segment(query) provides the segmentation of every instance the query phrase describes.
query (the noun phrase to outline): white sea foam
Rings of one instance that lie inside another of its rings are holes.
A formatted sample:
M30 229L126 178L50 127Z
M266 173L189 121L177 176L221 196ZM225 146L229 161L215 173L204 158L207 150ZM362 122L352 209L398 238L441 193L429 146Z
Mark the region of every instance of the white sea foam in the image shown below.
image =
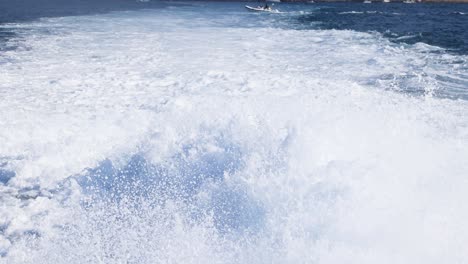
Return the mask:
M362 11L348 11L344 12L340 12L339 14L364 14L364 12Z
M468 216L466 198L468 163L468 105L467 101L442 99L432 96L443 84L435 77L467 75L466 68L458 67L458 72L437 62L455 60L454 56L434 51L429 45L393 45L379 35L344 31L303 31L233 26L235 21L250 21L252 14L236 12L230 17L216 10L214 18L187 7L92 16L45 19L26 27L50 29L48 34L28 34L22 43L25 48L4 53L8 60L0 68L0 200L0 262L9 263L397 263L462 263L467 261L468 228L464 224ZM409 96L402 92L409 88L421 92L421 96Z

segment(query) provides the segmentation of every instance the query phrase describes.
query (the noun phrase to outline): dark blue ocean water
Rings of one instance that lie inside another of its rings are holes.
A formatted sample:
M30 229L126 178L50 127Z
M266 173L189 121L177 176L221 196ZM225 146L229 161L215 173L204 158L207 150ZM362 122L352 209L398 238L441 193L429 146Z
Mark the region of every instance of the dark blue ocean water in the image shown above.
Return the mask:
M44 17L69 16L108 12L113 11L160 7L162 6L161 1L149 1L149 2L130 0L0 0L0 23L25 21Z
M371 4L351 3L331 3L329 4L318 4L319 8L314 12L304 15L298 17L296 22L298 26L307 28L332 29L336 29L341 30L346 29L365 32L374 31L382 33L384 36L395 42L402 42L410 44L421 42L431 45L441 47L456 53L463 54L468 54L468 4L432 4L376 3Z
M379 3L368 4L356 3L340 3L288 4L282 3L277 5L283 11L305 11L303 15L281 16L282 26L304 29L325 29L352 30L364 32L379 32L392 41L413 44L419 42L441 47L457 54L468 54L468 4L414 4L392 3L387 4ZM106 12L147 8L158 8L170 4L159 1L109 0L0 0L0 24L32 20L44 17L67 16L102 13ZM0 43L16 34L10 30L0 28ZM244 3L239 3L239 8L243 7ZM264 16L258 18L264 20Z
M13 37L17 36L16 32L8 28L2 28L1 25L7 23L12 23L30 21L46 17L55 17L72 16L94 14L105 13L115 11L122 11L149 8L160 8L166 5L160 1L150 1L120 0L0 0L0 50L11 49L16 47L10 45L6 46L4 45L7 40Z

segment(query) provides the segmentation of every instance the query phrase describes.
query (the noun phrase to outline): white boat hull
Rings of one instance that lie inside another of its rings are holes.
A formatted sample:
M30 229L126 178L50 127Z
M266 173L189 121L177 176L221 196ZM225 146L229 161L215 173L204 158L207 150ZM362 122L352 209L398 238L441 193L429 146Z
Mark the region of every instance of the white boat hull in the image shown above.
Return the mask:
M275 13L279 13L279 11L275 9L265 9L262 7L253 7L246 5L245 8L251 11L262 12Z

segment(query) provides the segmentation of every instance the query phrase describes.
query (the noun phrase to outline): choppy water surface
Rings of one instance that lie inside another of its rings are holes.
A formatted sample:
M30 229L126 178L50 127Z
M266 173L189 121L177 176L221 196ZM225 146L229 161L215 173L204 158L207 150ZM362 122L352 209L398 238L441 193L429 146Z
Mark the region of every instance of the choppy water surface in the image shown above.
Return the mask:
M115 9L102 1L103 9L89 8L70 17L66 7L29 18L3 19L0 61L0 263L463 263L467 261L468 229L465 224L468 214L467 196L468 150L468 76L466 34L459 25L465 23L466 5L340 4L277 4L280 14L247 13L242 3L137 3ZM400 25L396 13L405 15L408 26ZM433 28L419 21L433 21ZM437 12L449 15L436 19ZM452 25L454 34L445 31Z

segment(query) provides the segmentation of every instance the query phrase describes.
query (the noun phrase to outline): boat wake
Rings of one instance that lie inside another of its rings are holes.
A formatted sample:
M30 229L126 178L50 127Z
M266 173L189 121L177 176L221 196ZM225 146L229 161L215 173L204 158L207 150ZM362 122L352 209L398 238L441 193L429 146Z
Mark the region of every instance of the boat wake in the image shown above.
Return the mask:
M0 92L0 263L252 263L454 263L468 259L468 253L459 249L468 243L466 192L467 187L468 102L464 100L467 74L466 56L455 56L440 48L424 44L402 45L394 43L376 33L362 33L346 30L300 30L274 27L250 27L258 17L236 7L233 12L222 9L224 4L207 4L211 12L205 13L192 6L113 13L96 16L49 18L17 25L42 32L23 36L20 48L2 52Z

